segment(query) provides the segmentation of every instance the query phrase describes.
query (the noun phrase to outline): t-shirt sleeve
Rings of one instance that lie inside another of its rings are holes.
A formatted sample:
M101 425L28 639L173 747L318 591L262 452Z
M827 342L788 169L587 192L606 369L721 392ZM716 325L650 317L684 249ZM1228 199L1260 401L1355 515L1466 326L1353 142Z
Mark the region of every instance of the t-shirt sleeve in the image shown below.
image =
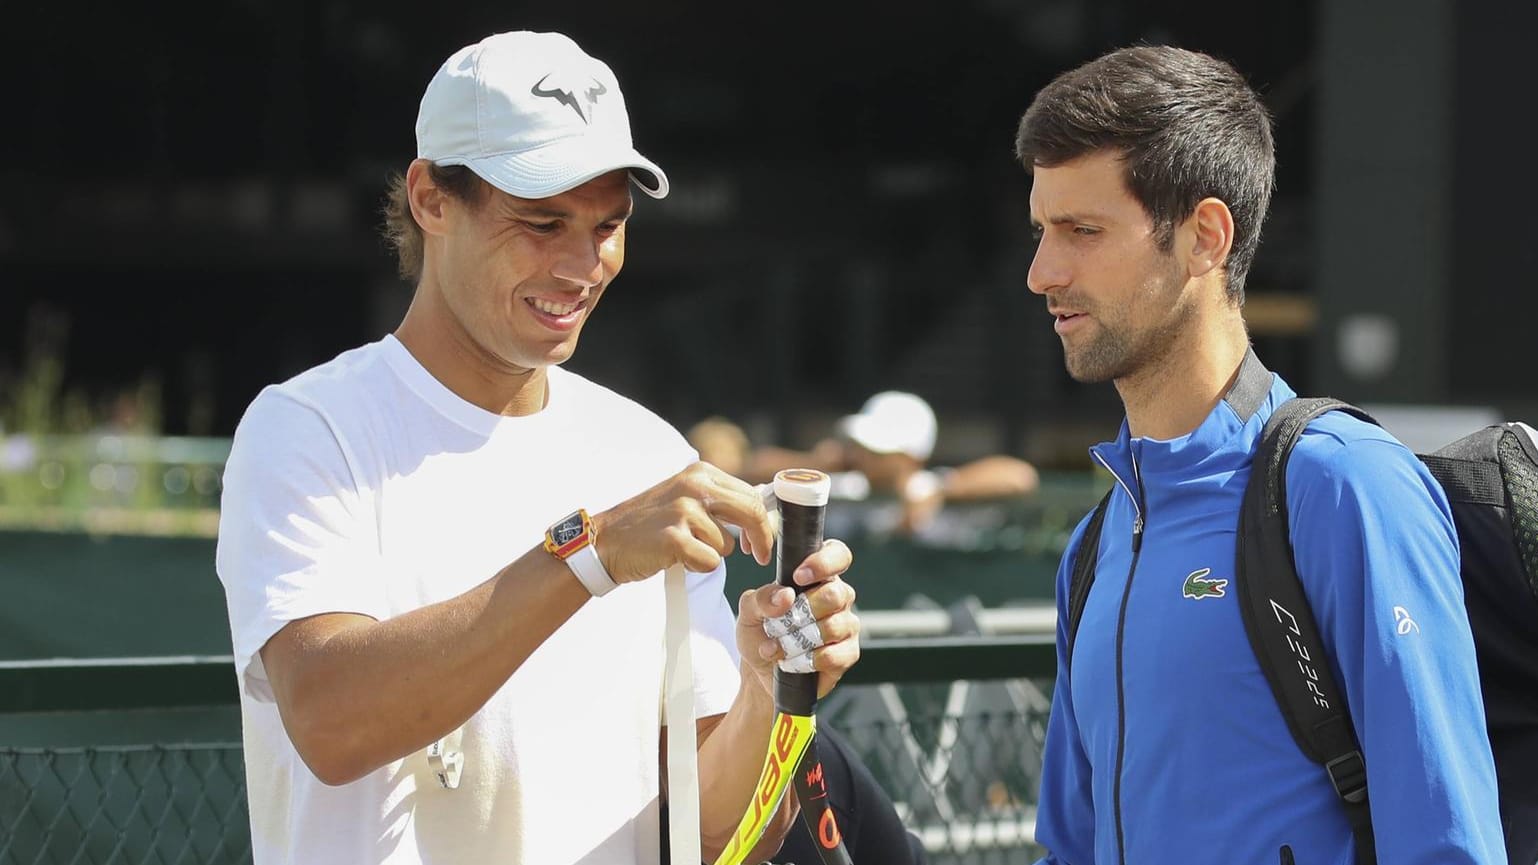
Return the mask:
M701 718L726 713L735 698L740 680L739 655L735 640L735 618L725 596L725 562L712 571L702 574L691 572L687 574L688 598L691 626L691 662L694 675L696 716Z
M1493 762L1487 740L1472 638L1463 603L1458 544L1446 498L1425 468L1405 447L1385 438L1342 437L1310 427L1289 461L1287 483L1292 542L1299 573L1328 650L1336 665L1366 762L1379 861L1402 863L1503 862Z
M384 618L387 608L381 587L376 529L368 516L367 493L356 481L342 442L319 412L271 387L255 399L238 425L224 473L215 567L225 591L237 674L242 691L255 699L271 702L272 692L259 653L268 640L289 622L322 613L344 612Z

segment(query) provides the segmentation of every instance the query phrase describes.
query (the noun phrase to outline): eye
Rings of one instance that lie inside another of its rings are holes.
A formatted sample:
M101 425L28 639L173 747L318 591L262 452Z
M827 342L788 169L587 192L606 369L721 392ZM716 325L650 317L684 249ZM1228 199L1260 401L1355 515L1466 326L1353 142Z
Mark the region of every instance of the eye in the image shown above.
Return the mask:
M1029 232L1029 237L1032 242L1038 243L1043 239L1044 230L1042 226L1038 225L1031 225Z
M538 234L550 234L557 230L559 226L559 222L555 221L543 222L536 222L524 220L524 225L530 230Z
M617 232L624 224L622 220L601 224L598 228L598 233L603 236L610 236Z
M1078 225L1080 226L1075 226L1073 230L1074 234L1081 236L1092 236L1098 234L1100 229L1089 226Z

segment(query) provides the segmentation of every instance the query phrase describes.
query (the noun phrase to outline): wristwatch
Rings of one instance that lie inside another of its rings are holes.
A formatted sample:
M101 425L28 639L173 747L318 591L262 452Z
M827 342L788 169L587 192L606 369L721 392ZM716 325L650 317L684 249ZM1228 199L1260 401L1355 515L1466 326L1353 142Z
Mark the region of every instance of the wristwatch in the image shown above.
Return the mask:
M544 548L557 558L565 562L576 577L594 597L600 597L615 588L617 584L608 573L596 551L596 538L591 518L585 509L579 509L547 528Z

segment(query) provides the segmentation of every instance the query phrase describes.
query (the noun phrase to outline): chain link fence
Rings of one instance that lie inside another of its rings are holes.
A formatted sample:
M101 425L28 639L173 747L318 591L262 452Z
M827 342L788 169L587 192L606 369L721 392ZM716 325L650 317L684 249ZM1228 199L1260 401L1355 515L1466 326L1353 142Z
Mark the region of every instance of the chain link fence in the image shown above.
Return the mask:
M30 749L0 748L0 865L106 865L110 863L156 863L160 865L211 865L251 861L242 754L239 744Z
M1025 680L914 685L859 685L840 690L821 707L819 721L836 727L892 797L906 824L923 842L934 865L998 865L1031 861L1039 852L1031 842L1047 701L1038 683ZM202 745L62 748L0 748L0 865L230 865L252 861L242 755L239 744Z
M1017 865L1032 861L1044 852L1034 844L1035 805L1040 782L1041 757L1050 703L1050 682L1023 680L959 681L920 685L861 685L842 688L819 708L819 720L838 729L893 800L907 827L920 837L933 865Z

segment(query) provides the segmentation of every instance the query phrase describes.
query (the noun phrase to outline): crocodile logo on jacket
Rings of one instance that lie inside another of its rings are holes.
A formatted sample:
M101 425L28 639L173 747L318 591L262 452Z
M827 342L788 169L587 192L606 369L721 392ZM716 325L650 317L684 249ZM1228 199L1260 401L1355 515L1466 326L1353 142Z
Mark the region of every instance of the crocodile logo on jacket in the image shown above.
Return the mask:
M1198 600L1210 597L1224 597L1226 593L1225 588L1230 581L1226 579L1206 579L1211 572L1211 568L1203 568L1189 574L1185 579L1182 591L1183 597Z

